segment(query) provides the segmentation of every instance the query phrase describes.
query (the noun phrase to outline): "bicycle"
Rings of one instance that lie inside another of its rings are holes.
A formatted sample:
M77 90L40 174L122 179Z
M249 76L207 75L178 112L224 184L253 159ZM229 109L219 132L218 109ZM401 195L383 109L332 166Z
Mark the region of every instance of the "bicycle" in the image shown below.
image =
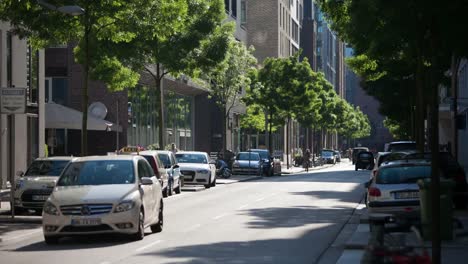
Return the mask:
M360 262L363 264L384 264L388 263L401 264L406 263L429 264L431 263L431 259L427 250L425 249L423 240L418 229L413 223L389 214L369 214L369 223L371 230L371 235L363 257ZM408 235L414 234L418 242L419 246L408 245L406 240Z

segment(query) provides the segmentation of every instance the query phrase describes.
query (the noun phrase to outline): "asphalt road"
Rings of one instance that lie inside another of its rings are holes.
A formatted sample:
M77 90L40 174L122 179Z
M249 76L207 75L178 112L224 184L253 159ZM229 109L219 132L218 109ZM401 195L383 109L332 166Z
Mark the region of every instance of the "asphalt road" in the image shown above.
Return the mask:
M49 246L44 243L39 223L7 225L0 223L0 257L1 263L67 264L86 263L108 264L113 263L224 263L333 263L340 255L326 254L327 250L334 243L362 197L363 190L362 183L369 178L369 171L355 171L348 161L332 167L311 173L265 178L260 180L219 186L199 192L187 192L165 199L165 223L163 233L151 234L149 228L144 241L132 242L120 236L99 236L63 239L59 245Z

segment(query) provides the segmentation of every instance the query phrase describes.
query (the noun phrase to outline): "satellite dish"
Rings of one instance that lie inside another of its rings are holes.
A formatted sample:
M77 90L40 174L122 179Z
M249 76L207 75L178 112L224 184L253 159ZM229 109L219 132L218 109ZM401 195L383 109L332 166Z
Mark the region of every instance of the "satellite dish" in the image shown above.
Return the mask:
M88 113L89 115L99 119L104 119L106 116L108 111L106 107L103 103L99 102L94 102L89 106L88 111Z

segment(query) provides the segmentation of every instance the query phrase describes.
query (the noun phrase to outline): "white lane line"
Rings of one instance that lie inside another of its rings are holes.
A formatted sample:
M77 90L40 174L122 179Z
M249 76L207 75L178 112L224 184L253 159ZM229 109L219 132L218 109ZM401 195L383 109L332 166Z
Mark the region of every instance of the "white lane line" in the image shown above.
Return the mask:
M217 220L225 216L227 216L227 213L223 213L223 214L217 216L213 218L213 220Z
M101 262L100 264L111 264L111 262L107 261L103 261L105 262Z
M245 204L241 206L240 205L239 209L243 209L249 206L249 204Z
M145 250L162 242L162 240L158 240L156 241L151 243L145 246L139 248L135 250L136 252L140 252Z
M13 237L2 239L4 241L8 241L21 239L21 238L33 235L37 233L42 232L42 230L38 230L24 234L21 235L17 235Z
M265 197L260 197L262 198L257 198L259 199L255 200L256 202L261 201L265 199Z

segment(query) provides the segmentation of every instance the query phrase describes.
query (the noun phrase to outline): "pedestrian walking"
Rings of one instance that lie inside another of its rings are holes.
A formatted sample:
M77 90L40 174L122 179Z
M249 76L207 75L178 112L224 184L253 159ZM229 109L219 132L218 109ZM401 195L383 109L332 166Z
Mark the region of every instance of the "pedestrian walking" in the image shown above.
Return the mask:
M309 166L311 154L309 149L307 149L304 154L303 157L304 161L304 165L307 173L309 170Z
M176 147L175 143L171 143L171 147L170 151L174 153L175 154L178 150Z

